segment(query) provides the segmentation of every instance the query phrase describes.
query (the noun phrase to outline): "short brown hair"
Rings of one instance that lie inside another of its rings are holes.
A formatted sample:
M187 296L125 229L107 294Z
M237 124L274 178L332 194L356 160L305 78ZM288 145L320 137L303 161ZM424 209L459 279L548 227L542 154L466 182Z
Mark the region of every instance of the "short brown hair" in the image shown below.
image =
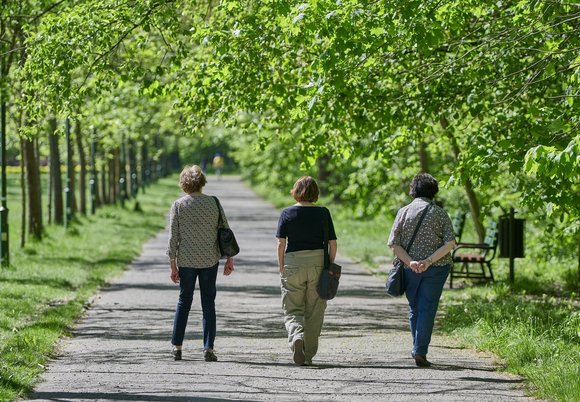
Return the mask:
M180 182L179 180L180 187L185 193L189 194L200 191L207 181L205 175L202 170L200 166L196 165L187 165L182 171L180 175Z
M299 202L317 202L319 195L319 188L315 180L310 176L303 176L296 181L292 190L291 193L294 199Z

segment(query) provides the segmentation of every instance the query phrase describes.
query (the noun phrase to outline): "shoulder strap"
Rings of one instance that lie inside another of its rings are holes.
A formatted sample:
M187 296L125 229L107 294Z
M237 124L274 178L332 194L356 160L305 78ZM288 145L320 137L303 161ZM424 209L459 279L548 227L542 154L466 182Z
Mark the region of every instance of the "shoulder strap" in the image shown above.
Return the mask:
M328 248L329 236L329 228L328 215L329 213L326 207L321 207L322 209L323 236L324 263L324 269L328 269L330 264Z
M410 241L408 245L407 246L406 251L409 251L414 241L417 234L418 230L424 219L428 211L431 207L433 203L429 203L427 207L424 210L421 216L419 221L416 226L414 232Z
M222 208L220 203L217 197L216 196L212 196L212 197L215 201L216 204L218 208L218 228L220 228L223 226L222 215Z

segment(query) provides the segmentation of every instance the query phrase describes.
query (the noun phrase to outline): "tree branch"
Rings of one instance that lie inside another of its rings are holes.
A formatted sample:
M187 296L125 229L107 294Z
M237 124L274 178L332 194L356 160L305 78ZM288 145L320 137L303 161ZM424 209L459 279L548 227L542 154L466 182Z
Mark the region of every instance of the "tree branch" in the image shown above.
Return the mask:
M164 5L174 2L176 0L167 0L165 1L161 1L153 5L145 14L140 20L122 34L116 42L108 49L104 52L99 55L91 64L88 69L87 75L85 77L79 88L82 88L86 83L88 79L92 72L92 70L100 61L119 47L129 34L142 25L151 15L156 9Z

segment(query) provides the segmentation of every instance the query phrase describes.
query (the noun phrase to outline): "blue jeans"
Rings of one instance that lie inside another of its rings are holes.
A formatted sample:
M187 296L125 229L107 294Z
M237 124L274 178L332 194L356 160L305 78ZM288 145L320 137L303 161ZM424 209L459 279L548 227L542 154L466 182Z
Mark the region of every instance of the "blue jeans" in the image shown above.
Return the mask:
M203 317L203 322L202 320L204 349L213 349L216 332L216 315L215 308L216 284L218 265L217 263L214 267L200 269L196 268L179 267L180 281L180 291L179 300L177 304L173 328L172 344L178 346L182 346L189 314L193 298L196 280L199 278L199 284Z
M443 288L450 271L450 265L433 267L422 273L417 274L409 268L405 268L404 272L405 290L406 296L410 306L409 317L410 327L413 339L413 354L426 356L430 342L435 318Z

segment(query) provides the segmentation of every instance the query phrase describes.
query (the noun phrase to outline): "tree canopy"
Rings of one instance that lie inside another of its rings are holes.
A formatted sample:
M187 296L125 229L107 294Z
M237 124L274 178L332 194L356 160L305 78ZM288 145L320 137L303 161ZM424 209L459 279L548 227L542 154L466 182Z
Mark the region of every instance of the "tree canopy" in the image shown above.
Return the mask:
M485 0L421 0L399 1L313 0L309 1L267 0L258 1L106 0L97 3L90 1L26 2L38 10L58 9L58 12L43 12L26 36L27 59L18 72L26 95L23 106L40 116L47 114L47 107L71 111L86 108L87 101L111 103L110 95L131 86L158 106L143 106L146 114L152 108L163 111L165 118L179 124L185 133L198 137L230 127L229 140L249 165L314 167L329 178L327 187L336 197L356 204L367 214L384 209L384 197L395 190L419 168L434 172L449 185L463 188L477 222L495 204L520 201L531 210L561 217L572 235L579 233L580 157L579 150L580 6L573 1ZM262 178L273 181L279 174Z

